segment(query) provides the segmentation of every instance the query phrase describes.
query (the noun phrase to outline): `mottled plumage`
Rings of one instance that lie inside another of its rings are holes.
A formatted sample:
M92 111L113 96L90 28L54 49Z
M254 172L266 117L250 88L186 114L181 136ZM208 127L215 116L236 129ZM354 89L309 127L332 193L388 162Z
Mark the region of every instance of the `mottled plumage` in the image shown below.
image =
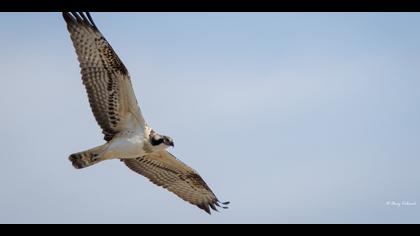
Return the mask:
M125 159L124 162L130 169L138 173L147 177L152 182L157 185L167 189L183 199L195 205L209 213L210 213L209 207L216 210L215 206L219 206L219 202L214 194L197 172L183 163L174 156L165 150L156 152L134 159Z
M94 24L90 17L87 19L84 14L77 14L63 13L71 39L77 54L80 65L83 83L86 89L92 111L105 136L105 140L108 141L112 139L114 135L128 128L128 124L122 123L123 121L130 122L134 121L137 125L144 125L144 120L139 109L134 92L131 85L129 73L121 61L112 48ZM126 114L131 113L134 119L126 120L121 116Z
M118 56L96 26L89 13L63 13L64 18L80 64L82 79L85 86L91 108L97 122L101 128L107 143L84 151L72 154L69 158L76 169L84 168L108 159L120 159L132 170L146 177L152 182L169 190L184 200L189 202L210 213L210 208L216 210L220 202L205 182L196 171L186 165L169 153L165 148L175 145L170 137L158 134L149 127L143 117L135 96L128 71Z

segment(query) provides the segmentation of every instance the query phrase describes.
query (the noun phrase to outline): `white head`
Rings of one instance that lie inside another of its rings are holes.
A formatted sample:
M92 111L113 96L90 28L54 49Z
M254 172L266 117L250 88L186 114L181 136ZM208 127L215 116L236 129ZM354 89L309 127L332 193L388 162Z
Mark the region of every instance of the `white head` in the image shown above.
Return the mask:
M152 131L149 136L150 142L152 145L152 146L165 148L165 149L171 146L174 147L174 143L172 138L168 136L157 134L156 132Z

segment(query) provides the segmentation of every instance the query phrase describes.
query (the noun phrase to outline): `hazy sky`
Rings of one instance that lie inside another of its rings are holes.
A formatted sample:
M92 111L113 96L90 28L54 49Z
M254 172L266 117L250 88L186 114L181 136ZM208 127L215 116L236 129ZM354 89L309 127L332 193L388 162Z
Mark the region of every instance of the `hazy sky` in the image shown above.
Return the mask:
M2 70L0 101L1 108L0 223L420 223L420 13L92 13L95 22L128 68L134 88L146 120L156 131L173 137L176 145L172 153L197 170L222 201L231 201L230 209L209 215L131 171L116 159L81 170L74 169L68 159L68 155L103 143L101 132L92 115L81 79L77 59L61 13L0 13L1 47L0 61Z

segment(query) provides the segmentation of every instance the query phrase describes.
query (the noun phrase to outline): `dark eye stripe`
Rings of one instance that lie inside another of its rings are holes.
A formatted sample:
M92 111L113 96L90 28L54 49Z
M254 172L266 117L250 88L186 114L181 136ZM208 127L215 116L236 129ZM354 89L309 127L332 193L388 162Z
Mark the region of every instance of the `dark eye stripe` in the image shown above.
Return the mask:
M161 144L164 140L163 139L163 138L154 139L156 138L154 136L151 140L151 144L154 146Z

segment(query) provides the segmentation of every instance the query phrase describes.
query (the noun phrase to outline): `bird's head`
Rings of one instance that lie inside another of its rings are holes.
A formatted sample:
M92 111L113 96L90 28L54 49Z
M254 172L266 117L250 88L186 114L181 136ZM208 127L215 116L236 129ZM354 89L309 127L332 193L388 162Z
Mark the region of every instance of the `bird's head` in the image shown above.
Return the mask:
M170 146L174 147L174 143L172 138L168 136L162 135L156 133L152 133L150 137L150 142L154 147L158 146L162 147L167 148Z

